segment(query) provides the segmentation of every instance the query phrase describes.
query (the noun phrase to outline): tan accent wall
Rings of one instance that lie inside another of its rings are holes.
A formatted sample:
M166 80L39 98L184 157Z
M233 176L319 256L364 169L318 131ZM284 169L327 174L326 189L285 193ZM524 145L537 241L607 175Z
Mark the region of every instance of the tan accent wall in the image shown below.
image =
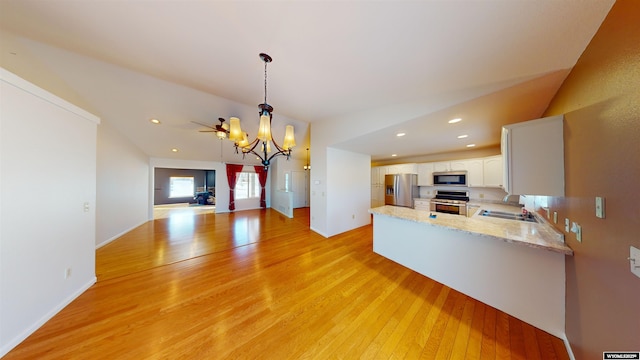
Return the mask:
M550 104L545 116L565 113L565 164L566 198L550 198L551 211L558 211L558 229L564 232L564 218L582 225L582 242L577 242L575 234L565 232L566 242L574 251L574 257L566 257L566 333L576 359L602 359L602 351L613 350L640 351L640 279L631 273L628 259L630 246L640 247L640 0L618 0ZM603 196L606 200L606 219L600 219L595 216L595 196Z

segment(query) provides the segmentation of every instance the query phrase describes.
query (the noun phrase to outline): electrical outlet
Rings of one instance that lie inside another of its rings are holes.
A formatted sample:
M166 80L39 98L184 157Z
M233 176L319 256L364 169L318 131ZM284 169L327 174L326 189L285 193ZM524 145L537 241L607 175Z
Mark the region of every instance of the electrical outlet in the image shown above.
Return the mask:
M483 199L484 198L484 194L482 193L480 193L479 196L480 199Z
M64 278L67 279L71 277L72 270L71 267L65 269Z

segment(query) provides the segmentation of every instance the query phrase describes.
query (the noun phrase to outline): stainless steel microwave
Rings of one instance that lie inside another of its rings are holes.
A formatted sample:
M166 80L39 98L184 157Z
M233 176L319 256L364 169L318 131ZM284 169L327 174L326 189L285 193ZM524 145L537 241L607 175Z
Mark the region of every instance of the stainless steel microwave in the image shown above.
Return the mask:
M450 171L446 172L433 172L433 186L467 186L467 171Z

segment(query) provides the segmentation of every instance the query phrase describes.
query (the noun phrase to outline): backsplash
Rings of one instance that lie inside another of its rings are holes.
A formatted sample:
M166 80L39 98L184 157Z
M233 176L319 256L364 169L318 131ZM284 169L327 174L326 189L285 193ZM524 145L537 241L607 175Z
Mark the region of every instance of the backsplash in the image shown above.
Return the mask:
M421 198L432 198L435 194L435 190L462 190L469 191L469 196L471 201L477 200L486 201L502 201L507 194L504 190L497 188L488 188L448 187L420 186L419 189ZM519 197L514 196L509 199L510 202L517 202Z

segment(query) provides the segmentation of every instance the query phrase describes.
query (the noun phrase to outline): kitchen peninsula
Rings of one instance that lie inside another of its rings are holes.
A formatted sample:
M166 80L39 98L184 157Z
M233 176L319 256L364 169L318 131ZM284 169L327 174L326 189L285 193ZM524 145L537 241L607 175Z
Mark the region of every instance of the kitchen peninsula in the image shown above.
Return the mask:
M413 270L561 338L565 338L565 257L574 254L563 242L563 236L544 221L537 223L484 217L479 215L481 210L494 208L501 205L485 204L471 217L441 213L433 213L436 217L432 218L429 212L400 207L386 206L369 209L373 216L373 251Z

